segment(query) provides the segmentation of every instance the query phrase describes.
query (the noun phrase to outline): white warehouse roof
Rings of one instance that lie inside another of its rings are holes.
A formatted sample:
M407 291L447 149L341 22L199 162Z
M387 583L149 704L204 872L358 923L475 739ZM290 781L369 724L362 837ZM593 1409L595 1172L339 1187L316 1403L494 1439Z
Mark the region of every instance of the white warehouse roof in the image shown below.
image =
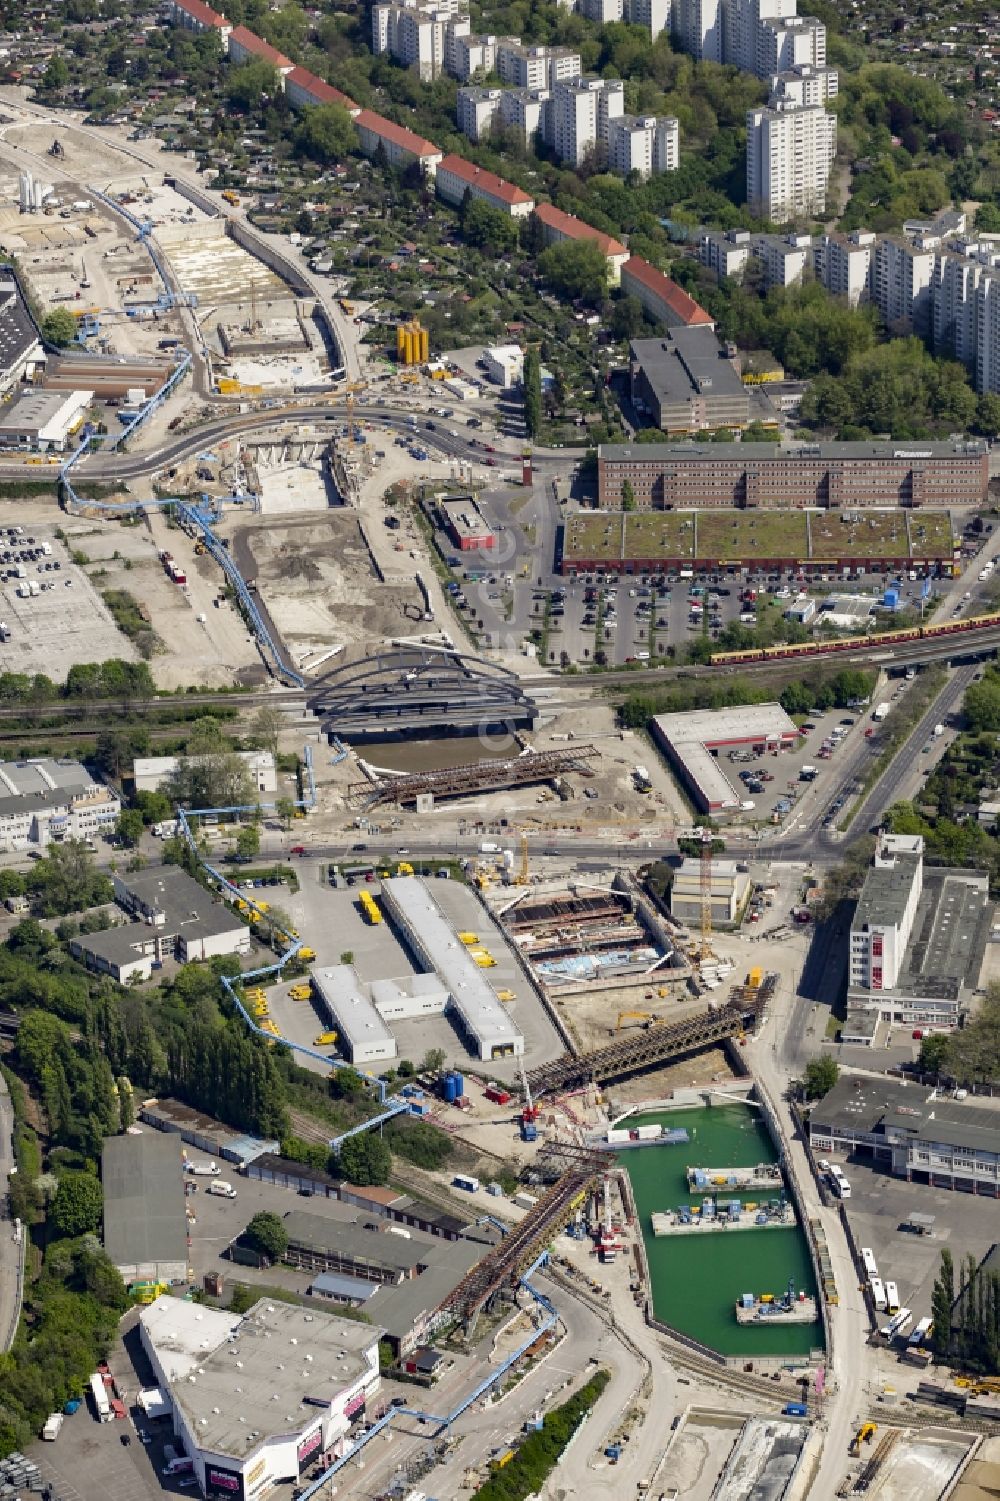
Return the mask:
M363 1062L376 1058L392 1058L396 1056L395 1038L370 998L366 995L353 965L339 964L312 971L312 980L329 1014L332 1025L339 1031L338 1051L345 1051L339 1044L343 1042L352 1062Z
M382 895L394 919L403 929L415 953L443 982L467 1033L478 1042L481 1057L490 1058L493 1049L509 1049L516 1054L524 1054L523 1038L507 1011L447 919L424 881L417 877L395 877L382 881Z
M787 742L797 739L796 726L778 703L735 706L728 708L668 714L655 717L652 722L654 737L678 763L708 809L738 806L742 796L738 782L727 775L712 752L723 747Z

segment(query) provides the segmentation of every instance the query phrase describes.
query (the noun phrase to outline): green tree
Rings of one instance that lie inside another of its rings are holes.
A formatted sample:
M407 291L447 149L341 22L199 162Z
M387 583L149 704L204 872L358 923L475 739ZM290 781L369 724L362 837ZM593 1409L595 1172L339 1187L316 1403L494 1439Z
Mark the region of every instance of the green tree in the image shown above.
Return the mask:
M966 691L964 702L964 710L968 728L974 732L988 731L993 732L1000 730L1000 678L988 675L978 682L972 683Z
M525 427L529 437L535 437L541 428L542 416L541 381L541 370L539 353L536 348L530 348L525 355L523 367L523 402Z
M598 306L607 295L608 271L607 260L599 245L590 239L576 240L566 239L550 246L539 255L537 262L539 272L555 293L571 299L578 299L592 306Z
M919 1052L919 1066L924 1073L936 1075L944 1071L947 1067L949 1048L949 1039L947 1035L942 1033L937 1033L923 1037Z
M296 811L294 801L286 796L277 798L275 805L275 811L286 831L290 828Z
M420 1072L435 1074L439 1073L445 1064L446 1054L442 1048L432 1048L426 1053L420 1066Z
M630 481L626 478L622 484L621 490L622 508L625 511L634 511L636 503L634 489Z
M240 826L236 840L236 852L244 859L251 859L259 855L261 842L259 827L254 823Z
M289 1241L288 1233L280 1216L272 1212L262 1211L254 1215L248 1224L244 1233L244 1239L256 1250L270 1259L272 1263L279 1263L287 1252Z
M125 809L120 813L116 823L116 835L123 844L131 848L137 847L141 840L145 827L142 812L135 808Z
M391 1151L386 1142L372 1131L349 1138L341 1145L339 1157L331 1165L341 1177L358 1186L381 1186L388 1182L391 1169Z
M98 1230L103 1212L103 1198L100 1183L94 1175L84 1172L67 1172L60 1176L48 1217L48 1225L58 1235L64 1237L74 1237Z
M807 1099L819 1099L826 1095L835 1085L839 1077L839 1068L833 1057L823 1055L806 1063L804 1074L804 1086Z
M122 1133L126 1132L135 1121L135 1112L133 1092L129 1079L122 1074L116 1081L119 1106L119 1128Z
M42 79L42 87L48 91L58 91L64 89L70 81L70 74L68 65L64 57L59 52L54 52L49 58Z
M74 341L78 328L77 319L68 307L56 307L46 314L42 321L41 327L43 335L49 342L60 347L65 347Z
M279 753L279 738L283 723L282 717L278 711L267 705L263 705L256 713L251 721L248 739L253 747L269 752L276 761Z
M518 228L516 222L501 210L482 199L475 199L468 189L464 196L460 214L463 236L470 245L501 255L509 254L516 248L518 241Z
M225 93L230 104L243 111L248 112L258 109L264 97L273 99L278 91L277 73L272 65L262 61L251 61L228 69L226 74Z
M951 1341L951 1330L952 1308L955 1300L954 1267L952 1254L946 1246L941 1253L940 1271L933 1285L931 1300L931 1315L933 1319L933 1345L936 1356L940 1359L947 1359Z
M978 1010L964 1027L950 1034L947 1039L946 1065L949 1073L963 1084L989 1083L1000 1076L1000 984L994 982L987 986L986 994Z
M349 1067L342 1067L335 1070L330 1080L330 1091L334 1098L345 1099L356 1098L364 1092L366 1085L364 1078L357 1070Z
M296 144L305 154L322 163L338 162L357 153L358 148L357 135L353 121L345 108L333 103L305 109L302 113L296 136Z

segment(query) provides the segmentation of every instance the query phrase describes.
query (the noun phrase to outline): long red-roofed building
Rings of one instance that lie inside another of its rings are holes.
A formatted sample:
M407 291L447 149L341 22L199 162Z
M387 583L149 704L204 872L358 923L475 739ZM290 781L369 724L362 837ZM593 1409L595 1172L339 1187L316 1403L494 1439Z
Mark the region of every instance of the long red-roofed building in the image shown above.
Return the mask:
M618 285L622 268L629 258L629 252L626 246L612 237L581 220L560 210L550 203L544 203L535 208L535 215L542 227L543 239L546 246L566 240L590 240L597 244L604 254L608 264L608 277L610 285Z
M416 159L425 175L433 177L444 154L436 145L370 110L364 109L355 117L361 149L366 156L374 156L381 145L391 166L404 166Z
M670 328L699 326L711 329L715 326L711 315L674 281L639 257L631 257L622 268L621 287L626 294L636 296L649 316Z
M233 29L232 24L222 15L214 10L202 0L172 0L172 18L174 23L184 28L198 33L214 30L219 34L225 50L230 35Z
M283 83L284 78L294 70L295 64L285 55L244 26L234 28L228 40L228 54L231 61L238 64L253 60L263 61L271 65L278 74Z
M526 192L496 175L454 154L449 154L442 159L437 167L435 182L437 191L444 200L456 206L461 205L468 190L473 199L482 200L513 218L525 218L533 211L534 201Z
M326 104L336 104L348 111L353 117L361 114L361 107L343 93L300 66L296 66L287 76L285 82L285 90L290 106L297 109Z

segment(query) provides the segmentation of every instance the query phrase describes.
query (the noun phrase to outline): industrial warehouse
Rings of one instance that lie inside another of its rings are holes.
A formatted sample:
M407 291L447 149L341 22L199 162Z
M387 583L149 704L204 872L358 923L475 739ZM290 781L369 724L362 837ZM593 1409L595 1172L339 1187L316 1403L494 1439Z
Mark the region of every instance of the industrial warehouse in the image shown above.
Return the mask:
M718 754L723 749L748 749L756 754L789 749L799 741L797 727L777 702L657 716L650 722L653 736L702 813L738 812L742 801L737 781L730 778L719 763Z
M398 978L383 977L364 982L354 964L342 963L315 969L311 978L315 994L337 1036L342 1053L355 1065L388 1062L399 1056L397 1042L389 1022L445 1016L454 1023L469 1051L483 1061L522 1056L525 1040L484 972L497 966L491 951L471 948L465 940L473 935L458 933L422 878L408 876L383 879L377 899L366 886L361 899L371 926L379 927L386 919L394 937L420 971Z

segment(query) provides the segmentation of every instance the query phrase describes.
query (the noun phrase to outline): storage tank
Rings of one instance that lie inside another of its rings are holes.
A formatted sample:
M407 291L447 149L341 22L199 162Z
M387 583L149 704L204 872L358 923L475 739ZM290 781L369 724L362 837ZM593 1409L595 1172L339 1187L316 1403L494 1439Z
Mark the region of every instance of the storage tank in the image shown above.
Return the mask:
M444 1075L443 1084L443 1095L445 1102L450 1104L454 1103L460 1092L456 1087L455 1075L452 1073Z
M398 359L405 359L405 348L406 330L405 325L399 324L396 330L396 351Z
M461 1098L464 1093L464 1078L459 1071L453 1071L451 1077L454 1079L456 1088L456 1098Z
M429 336L428 332L417 325L415 330L417 337L417 350L415 362L425 363L429 357Z

